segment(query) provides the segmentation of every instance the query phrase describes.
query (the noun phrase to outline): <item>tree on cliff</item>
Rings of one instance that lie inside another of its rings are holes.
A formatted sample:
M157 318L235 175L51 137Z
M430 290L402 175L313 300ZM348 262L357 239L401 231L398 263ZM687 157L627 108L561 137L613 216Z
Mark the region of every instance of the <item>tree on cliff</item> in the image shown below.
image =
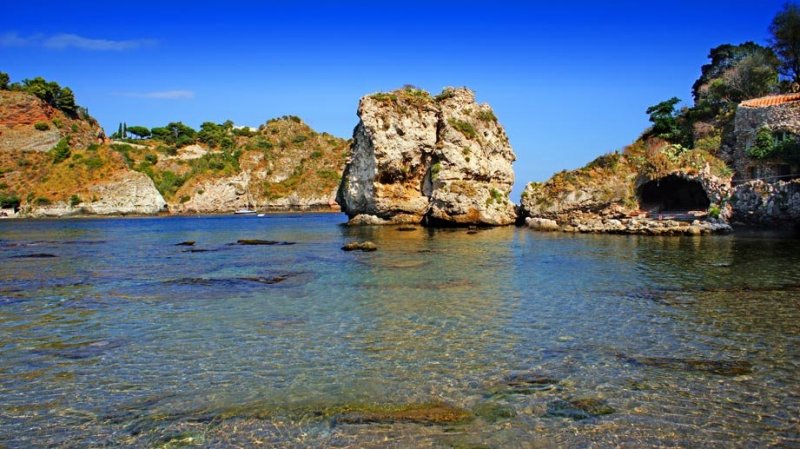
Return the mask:
M646 112L649 116L650 123L653 123L652 127L644 133L643 137L658 137L670 142L683 145L687 147L691 147L691 133L687 129L684 117L681 113L676 110L676 106L681 101L677 96L648 108Z
M9 84L10 78L8 74L4 72L0 72L0 90L6 90L9 88Z
M150 131L148 128L141 126L129 126L131 127L127 127L127 132L141 139L141 138L145 138L150 136Z
M691 112L697 119L707 119L734 110L737 104L744 100L774 93L778 86L778 68L780 63L776 55L771 49L752 42L746 42L739 45L724 44L710 50L709 55L710 62L702 66L701 75L691 88L695 103Z
M36 96L52 106L60 110L71 117L77 117L78 113L78 107L75 101L74 95L71 89L67 87L62 88L57 82L49 82L40 76L33 79L26 79L19 83L14 83L8 86L11 90L22 91Z
M774 18L770 25L769 30L772 35L772 47L780 58L781 64L781 73L789 80L795 82L800 82L800 6L793 3L786 3L783 8Z

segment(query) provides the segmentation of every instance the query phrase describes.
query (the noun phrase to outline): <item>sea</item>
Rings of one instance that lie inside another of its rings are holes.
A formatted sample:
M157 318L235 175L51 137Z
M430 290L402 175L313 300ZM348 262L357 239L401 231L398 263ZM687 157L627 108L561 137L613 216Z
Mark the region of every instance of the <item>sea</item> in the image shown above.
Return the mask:
M800 241L795 234L744 230L721 236L683 237L539 233L513 226L472 230L390 226L348 227L340 214L270 214L266 216L218 216L0 221L0 448L240 448L592 448L597 447L800 448ZM376 252L342 251L345 243L374 241Z

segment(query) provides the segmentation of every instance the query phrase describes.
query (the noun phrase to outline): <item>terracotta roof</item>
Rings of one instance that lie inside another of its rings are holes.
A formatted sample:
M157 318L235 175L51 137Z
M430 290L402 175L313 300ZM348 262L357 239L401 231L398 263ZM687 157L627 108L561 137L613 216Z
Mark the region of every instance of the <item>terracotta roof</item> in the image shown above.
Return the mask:
M740 103L740 106L756 108L761 107L768 107L791 102L800 101L800 93L791 93L793 94L776 95L768 96L747 100Z

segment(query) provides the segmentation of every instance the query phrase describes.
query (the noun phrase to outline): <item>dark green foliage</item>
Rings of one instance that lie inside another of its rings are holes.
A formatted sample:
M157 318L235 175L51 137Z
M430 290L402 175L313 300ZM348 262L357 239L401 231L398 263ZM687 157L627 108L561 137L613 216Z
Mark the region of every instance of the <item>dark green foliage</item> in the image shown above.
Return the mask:
M153 165L157 164L158 160L158 159L157 155L150 153L152 154L146 154L144 158L145 161L150 164Z
M322 157L323 155L322 151L316 150L310 154L310 158L313 159L318 159Z
M467 137L474 140L477 136L477 132L471 123L461 120L453 118L449 118L448 122L451 126L463 134Z
M758 130L753 146L747 149L747 155L752 158L762 160L776 158L780 158L787 162L794 163L800 162L800 139L796 136L789 134L781 133L777 135L768 128L763 127Z
M240 128L234 128L232 133L236 136L243 137L251 137L257 134L248 127L245 126Z
M796 82L800 82L800 7L793 3L787 3L779 13L774 17L769 29L772 36L772 47L778 55L781 63L780 67L781 73L790 80Z
M185 178L180 176L169 170L166 170L156 175L146 172L152 178L157 189L160 193L166 197L172 197L185 182Z
M44 197L39 197L34 200L34 204L41 206L51 205L52 203L48 198Z
M60 163L70 157L71 153L70 151L68 139L63 137L50 151L54 164Z
M77 124L73 123L70 128L73 133L77 133L79 130L79 128Z
M8 74L4 72L0 72L0 90L6 90L9 88L9 84L10 78Z
M19 197L14 194L7 194L0 192L0 208L5 208L3 209L9 208L18 209L21 202Z
M676 106L681 100L677 96L650 107L646 111L653 126L644 134L644 138L653 137L657 137L665 140L669 142L687 146L691 146L691 131L687 128L683 119L676 110Z
M33 125L36 130L43 131L49 130L50 126L45 122L39 121L41 122L37 122Z
M75 207L81 203L82 201L80 197L78 195L74 194L70 197L69 202L71 207Z
M33 79L26 79L19 83L14 83L9 86L10 89L29 93L36 96L52 106L60 110L71 117L77 117L78 113L78 107L75 103L74 93L67 87L62 88L57 82L49 82L40 76Z
M307 136L303 135L298 135L294 137L292 141L296 144L301 144L307 140L308 138Z
M141 126L132 126L127 128L127 132L141 139L141 138L145 138L150 136L151 134L149 129L145 127Z
M212 122L205 122L201 125L201 129L197 134L197 140L204 143L212 147L220 148L224 150L232 150L235 146L235 141L233 137L233 122L229 120L221 124L216 124Z
M165 143L180 147L194 143L195 144L197 132L192 128L180 122L172 122L164 127L151 128L151 134L153 138L163 141Z

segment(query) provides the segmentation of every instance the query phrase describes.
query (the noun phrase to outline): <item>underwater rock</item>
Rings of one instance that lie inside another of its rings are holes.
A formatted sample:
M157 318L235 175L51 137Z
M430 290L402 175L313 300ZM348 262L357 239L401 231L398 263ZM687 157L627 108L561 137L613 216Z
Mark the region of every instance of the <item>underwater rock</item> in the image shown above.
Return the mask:
M175 244L175 246L194 246L196 242L194 241L185 241Z
M333 419L334 424L382 424L411 423L429 425L454 424L466 422L472 419L472 414L464 409L443 403L412 404L395 407L383 407L365 408L361 410L346 411L337 415Z
M579 398L581 399L563 400L557 400L549 403L547 409L546 417L560 417L578 420L593 418L614 413L616 410L610 406L605 400L594 398Z
M750 362L741 360L736 361L724 360L687 359L666 357L647 357L633 358L629 357L625 360L630 363L674 370L700 372L726 376L736 376L752 373L752 365Z
M45 253L33 253L31 254L11 255L10 258L22 259L23 258L54 258L59 257L53 254Z
M254 239L241 239L237 240L237 245L245 245L258 246L263 245L268 246L277 245L281 246L292 245L296 242L278 241L268 240Z

